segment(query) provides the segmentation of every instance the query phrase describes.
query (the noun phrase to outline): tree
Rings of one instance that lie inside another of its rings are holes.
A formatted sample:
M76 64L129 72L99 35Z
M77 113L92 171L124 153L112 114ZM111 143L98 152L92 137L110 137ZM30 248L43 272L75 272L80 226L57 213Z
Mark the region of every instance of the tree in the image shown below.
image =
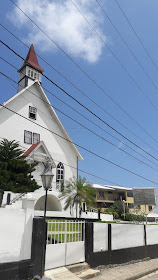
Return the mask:
M124 208L125 206L125 213L128 213L129 211L128 207L125 205L123 205L123 202L121 201L116 201L118 202L114 202L114 204L105 210L105 213L109 213L113 214L116 219L116 217L122 219L124 214Z
M65 202L64 210L65 210L70 206L74 206L75 202L76 204L76 219L77 217L78 206L79 204L80 213L81 215L82 209L82 202L85 202L87 206L87 208L94 207L95 207L95 199L94 194L95 196L95 190L93 189L92 188L91 184L87 183L85 178L81 178L79 175L79 179L74 178L76 177L71 178L63 188L60 196L58 196L62 199L66 199Z
M23 155L24 151L19 148L19 143L14 140L13 141L9 141L5 138L4 140L0 142L0 193L2 194L1 201L3 196L4 191L10 191L16 193L23 193L32 192L39 188L40 187L33 178L33 176L31 175L34 170L35 172L35 167L38 163L34 163L28 164Z

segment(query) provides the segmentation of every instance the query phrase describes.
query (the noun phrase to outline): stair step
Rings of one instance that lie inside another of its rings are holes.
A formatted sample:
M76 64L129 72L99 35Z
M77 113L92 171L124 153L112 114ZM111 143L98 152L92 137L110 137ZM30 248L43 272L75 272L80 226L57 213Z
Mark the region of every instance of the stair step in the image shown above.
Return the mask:
M69 268L69 271L73 272L71 273L76 273L84 271L88 269L88 265L85 261L84 263L79 263L67 266L66 267L68 270Z
M71 272L65 267L59 267L61 268L57 268L45 271L45 277L47 277L54 280L79 280L79 279L76 275Z
M89 279L97 276L100 275L100 271L99 270L89 269L85 271L84 271L79 274L76 275L81 279Z

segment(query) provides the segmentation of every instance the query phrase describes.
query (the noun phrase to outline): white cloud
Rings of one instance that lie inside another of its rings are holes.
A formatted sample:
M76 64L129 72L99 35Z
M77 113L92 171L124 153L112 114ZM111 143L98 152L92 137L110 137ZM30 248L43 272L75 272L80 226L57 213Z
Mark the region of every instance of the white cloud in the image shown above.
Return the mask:
M33 19L42 30L62 47L65 51L74 56L85 59L93 63L97 61L101 55L103 46L103 44L70 0L17 0L17 5L29 16ZM29 43L33 43L39 46L41 50L46 51L51 51L56 49L55 45L38 29L32 24L29 20L19 9L14 7L13 11L9 14L9 18L13 24L20 29L24 27L27 31L27 39L25 36L25 42ZM90 0L73 0L88 20L104 39L106 41L107 39L102 32L103 17L94 0L88 1Z

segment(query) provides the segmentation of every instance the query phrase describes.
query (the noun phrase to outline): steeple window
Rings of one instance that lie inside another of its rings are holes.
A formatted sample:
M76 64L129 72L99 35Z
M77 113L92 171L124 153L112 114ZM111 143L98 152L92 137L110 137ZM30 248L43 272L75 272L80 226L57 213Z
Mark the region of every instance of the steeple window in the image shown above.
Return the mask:
M39 75L38 71L34 70L30 68L28 68L28 77L31 77L33 79L38 79L39 81Z

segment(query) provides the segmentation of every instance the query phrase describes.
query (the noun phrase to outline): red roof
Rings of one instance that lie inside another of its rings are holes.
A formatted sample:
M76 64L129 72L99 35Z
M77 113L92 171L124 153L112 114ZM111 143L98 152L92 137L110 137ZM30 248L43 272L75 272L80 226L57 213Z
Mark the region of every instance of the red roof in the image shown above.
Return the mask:
M36 54L34 48L33 43L30 47L29 51L23 65L19 70L19 71L25 66L30 64L35 68L41 72L45 71L40 67L40 66L38 62Z
M27 157L39 144L41 142L37 142L37 143L32 145L23 155L23 156ZM24 159L26 158L22 158L22 160Z

